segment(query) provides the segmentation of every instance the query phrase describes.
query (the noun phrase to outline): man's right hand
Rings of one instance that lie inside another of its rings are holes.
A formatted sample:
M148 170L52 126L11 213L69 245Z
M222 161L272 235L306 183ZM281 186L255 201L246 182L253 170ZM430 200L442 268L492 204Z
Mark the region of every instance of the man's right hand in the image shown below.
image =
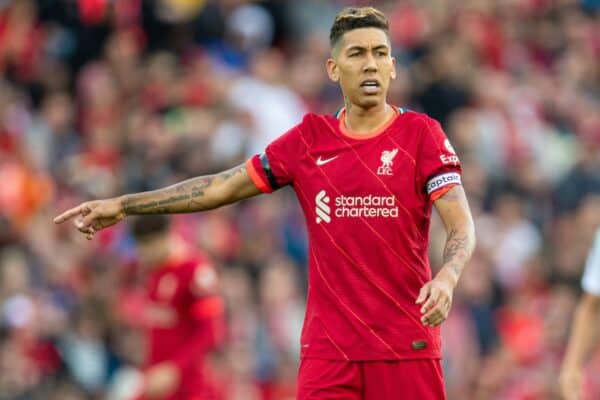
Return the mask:
M122 201L118 198L111 198L111 199L91 201L83 203L73 208L66 211L54 219L55 223L60 224L75 217L74 223L77 229L84 234L88 240L91 240L96 232L113 225L124 219L126 215L122 207Z

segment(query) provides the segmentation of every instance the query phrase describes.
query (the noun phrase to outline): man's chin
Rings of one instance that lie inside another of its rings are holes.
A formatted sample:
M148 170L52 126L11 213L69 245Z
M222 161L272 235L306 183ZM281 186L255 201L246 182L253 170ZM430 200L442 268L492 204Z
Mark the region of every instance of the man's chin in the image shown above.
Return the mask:
M366 109L374 108L383 103L383 98L380 96L362 96L359 100L358 104L361 108Z

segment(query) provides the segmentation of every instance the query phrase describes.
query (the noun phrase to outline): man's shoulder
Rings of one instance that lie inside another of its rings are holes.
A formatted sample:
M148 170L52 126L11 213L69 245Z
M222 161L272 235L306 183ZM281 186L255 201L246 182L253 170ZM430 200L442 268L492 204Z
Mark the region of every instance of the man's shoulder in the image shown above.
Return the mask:
M289 137L289 139L302 141L304 143L309 146L315 143L315 137L322 138L325 131L330 131L335 132L335 128L337 124L335 116L325 114L309 113L305 113L301 122L285 134Z
M412 125L413 128L425 129L432 125L438 123L435 119L424 113L420 112L410 109L402 107L397 107L401 117L397 119L397 123L400 123L406 126L407 124Z
M330 124L336 120L335 115L323 114L309 112L305 113L300 124L302 126L310 127L314 127L315 125Z

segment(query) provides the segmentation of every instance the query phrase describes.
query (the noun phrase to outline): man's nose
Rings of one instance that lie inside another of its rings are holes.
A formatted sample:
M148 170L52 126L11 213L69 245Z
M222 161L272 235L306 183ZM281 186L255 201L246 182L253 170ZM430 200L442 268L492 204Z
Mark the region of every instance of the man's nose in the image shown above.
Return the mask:
M369 53L366 57L365 63L363 67L363 71L366 72L376 72L377 70L377 64L373 55Z

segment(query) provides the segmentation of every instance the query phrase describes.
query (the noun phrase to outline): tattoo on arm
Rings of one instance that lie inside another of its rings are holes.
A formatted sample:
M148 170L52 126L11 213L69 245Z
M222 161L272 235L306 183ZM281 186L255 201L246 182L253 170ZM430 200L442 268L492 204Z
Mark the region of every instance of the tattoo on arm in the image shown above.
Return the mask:
M236 175L245 171L245 166L242 165L215 175L196 177L165 188L153 191L123 196L123 210L127 215L148 214L161 214L182 213L198 211L210 209L218 207L223 204L207 195L208 190L220 184L224 183Z
M444 270L453 276L456 284L465 266L470 259L475 247L476 240L473 221L468 206L467 199L461 186L457 186L452 188L434 203L442 219L447 230L447 236L443 256Z
M457 228L452 228L448 234L444 251L443 261L445 265L448 265L457 276L460 276L465 264L469 258L472 250L469 249L469 237L465 234L459 235Z

